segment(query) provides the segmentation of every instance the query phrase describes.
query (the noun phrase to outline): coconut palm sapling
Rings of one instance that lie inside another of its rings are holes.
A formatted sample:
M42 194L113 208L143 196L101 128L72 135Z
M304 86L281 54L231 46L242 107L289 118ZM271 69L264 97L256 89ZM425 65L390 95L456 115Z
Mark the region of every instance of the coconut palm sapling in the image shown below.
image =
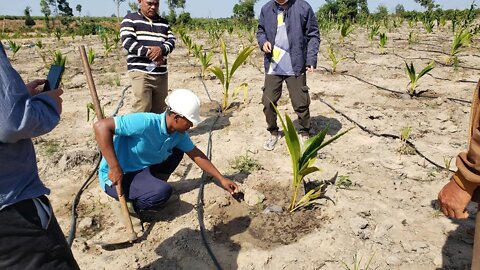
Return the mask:
M336 70L338 63L344 60L346 58L337 58L332 47L333 46L329 46L327 50L328 50L328 56L331 61L332 61L332 70L331 72L332 74L336 72Z
M415 68L412 62L411 62L409 66L407 62L405 62L406 69L405 67L406 72L409 77L410 81L408 85L410 85L408 92L410 96L415 96L416 94L416 88L418 85L418 80L422 77L428 73L433 69L435 65L435 61L431 61L427 66L423 68L421 72L417 74L415 70Z
M230 84L232 79L235 72L246 60L255 48L256 47L247 47L240 51L237 56L233 64L230 69L227 54L227 49L225 44L222 39L220 39L221 49L223 55L225 70L218 66L210 67L209 69L220 81L223 87L222 111L226 110L230 104L228 100L230 91ZM234 95L240 89L244 89L244 94L247 84L243 83L234 90Z
M322 194L322 189L323 185L319 185L309 191L297 201L298 192L300 185L303 181L304 177L312 173L320 170L318 167L314 166L317 156L318 151L339 138L352 129L353 127L343 132L338 134L326 141L324 141L329 128L328 126L322 130L316 135L312 137L300 145L299 137L291 119L286 113L285 116L285 122L276 107L272 102L272 105L275 110L283 128L287 147L292 161L293 179L293 197L289 207L289 211L292 212L302 207L308 206L314 203L314 200L318 199Z
M454 37L452 43L452 45L450 50L449 57L446 63L447 65L451 65L458 61L458 52L459 54L461 48L469 45L471 41L472 37L472 36L471 32L466 29L461 29Z
M14 61L15 56L18 51L19 51L21 47L22 46L17 43L11 40L9 40L7 41L8 45L12 51L13 52L12 56L11 61Z
M379 40L380 54L386 54L385 50L385 46L387 42L388 38L386 34L387 33L380 33L379 36Z

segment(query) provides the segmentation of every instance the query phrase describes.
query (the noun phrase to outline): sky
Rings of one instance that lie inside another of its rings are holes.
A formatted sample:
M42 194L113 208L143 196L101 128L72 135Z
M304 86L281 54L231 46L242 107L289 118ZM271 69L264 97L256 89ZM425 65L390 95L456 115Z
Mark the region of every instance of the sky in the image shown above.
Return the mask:
M232 14L233 7L239 0L187 0L185 11L190 13L192 17L209 17L213 18L230 17ZM67 0L77 17L78 14L75 8L79 3L82 7L82 16L110 16L116 13L116 7L113 0ZM0 15L22 15L25 8L29 5L32 9L31 16L42 16L40 9L40 0L0 0ZM412 0L397 1L393 0L368 0L370 12L375 12L379 4L384 4L392 13L397 4L402 4L406 10L423 10L421 6ZM442 9L465 9L470 7L472 0L436 0L435 2L439 4ZM307 0L316 12L325 2L324 0ZM120 14L123 18L129 8L128 2L135 2L138 0L128 0L121 4ZM255 10L258 17L260 7L270 0L260 0L255 4ZM164 11L168 14L166 0L161 0L160 9L160 14Z

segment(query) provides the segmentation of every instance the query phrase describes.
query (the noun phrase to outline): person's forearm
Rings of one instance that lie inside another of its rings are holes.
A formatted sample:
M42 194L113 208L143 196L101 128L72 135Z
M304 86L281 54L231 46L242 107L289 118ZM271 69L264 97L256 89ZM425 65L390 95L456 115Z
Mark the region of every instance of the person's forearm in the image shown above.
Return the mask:
M148 49L140 43L138 41L134 32L134 27L133 23L124 20L122 23L120 30L122 45L124 48L126 50L131 54L138 56L146 56Z
M174 50L175 46L175 42L176 38L175 37L171 31L169 28L168 32L167 36L168 36L167 40L161 45L165 47L161 49L163 50L163 55L166 56L168 55Z
M8 106L11 104L5 104L5 111L9 111L11 113L6 113L0 116L0 141L6 143L12 143L24 139L31 138L43 135L49 132L59 123L60 117L55 104L51 98L44 95L39 95L31 98L27 98L23 107L20 100L17 102L11 102L16 106ZM25 91L25 95L29 95L26 90ZM11 93L11 97L16 96Z
M113 137L114 133L104 122L100 121L94 124L95 137L103 157L104 157L110 169L111 168L116 167L120 167L118 160L116 156L113 144Z
M191 152L187 153L188 156L204 171L219 181L223 181L224 177L202 151L195 147Z
M480 176L478 172L480 171L480 130L476 129L473 132L468 152L463 152L459 154L456 161L456 165L458 169L453 178L461 188L467 191L471 194L480 184Z

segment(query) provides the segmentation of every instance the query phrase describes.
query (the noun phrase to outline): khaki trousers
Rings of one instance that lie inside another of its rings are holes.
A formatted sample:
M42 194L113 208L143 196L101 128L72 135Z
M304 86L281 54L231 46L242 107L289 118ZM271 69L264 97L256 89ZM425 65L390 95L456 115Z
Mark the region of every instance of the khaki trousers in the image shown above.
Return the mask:
M129 72L131 80L132 86L132 90L134 95L134 99L133 108L134 112L149 112L160 113L164 112L166 107L165 100L167 96L168 92L168 73L162 74L150 74L137 71Z

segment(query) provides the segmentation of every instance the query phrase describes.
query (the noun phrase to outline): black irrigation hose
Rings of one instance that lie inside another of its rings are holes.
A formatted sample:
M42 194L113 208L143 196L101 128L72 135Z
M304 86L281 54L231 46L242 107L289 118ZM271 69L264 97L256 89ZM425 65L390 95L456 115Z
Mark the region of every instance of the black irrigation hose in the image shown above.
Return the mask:
M202 241L217 270L221 270L222 269L211 248L207 241L205 232L204 217L204 208L203 210L204 202L204 189L207 179L212 178L205 172L203 172L201 178L201 182L199 187L199 191L197 199L197 204L196 206L198 219ZM208 135L208 139L207 152L206 154L208 159L211 159L212 139L212 132L215 125L219 118L220 118L221 112L220 104L218 104L218 112L210 128ZM212 101L211 97L205 84L203 78L199 77L203 85L207 95L210 101Z
M93 181L92 181L99 166L101 159L101 155L100 155L95 167L87 179L82 185L79 190L76 194L72 204L72 208L71 210L72 215L69 234L67 240L68 245L71 247L74 239L75 238L76 226L77 215L76 208L80 200L81 195L88 187Z
M71 212L72 214L70 229L68 236L67 241L70 247L72 246L76 231L76 227L77 215L76 209L80 200L81 195L88 187L93 181L93 177L97 171L98 168L101 161L102 156L99 150L99 158L97 163L95 167L87 179L82 185L76 194L72 204ZM113 116L117 115L119 110L123 106L123 102L125 95L126 90L132 85L127 85L122 91L120 100L113 114Z
M370 130L356 121L351 118L331 105L319 97L319 101L326 105L338 114L342 115L345 118L356 125L357 126L364 131L370 134L378 137L382 137L401 140L400 136L389 134L381 133L377 133L373 131ZM414 149L416 153L430 163L437 167L441 169L446 170L447 168L444 167L438 164L420 152L412 142L408 140L404 142ZM455 172L454 170L449 169L447 169L451 172Z
M405 92L402 92L394 90L389 89L369 82L361 78L354 75L346 74L342 74L340 75L351 77L356 79L362 82L370 85L377 88L378 89L386 91L394 94L399 95L405 94ZM471 101L469 101L461 99L456 98L446 97L447 100L468 104L471 104ZM422 95L418 94L417 97L420 98L438 98L438 96L432 96ZM470 81L462 80L458 82L464 82L469 83L473 81Z

